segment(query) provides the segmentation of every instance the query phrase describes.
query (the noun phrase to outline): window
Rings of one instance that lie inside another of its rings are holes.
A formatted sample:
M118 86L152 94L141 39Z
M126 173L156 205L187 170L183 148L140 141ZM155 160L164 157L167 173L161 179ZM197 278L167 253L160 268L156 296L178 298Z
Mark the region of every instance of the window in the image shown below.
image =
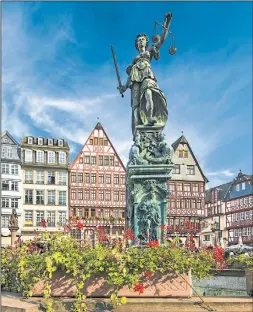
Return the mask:
M204 235L204 241L210 241L210 235Z
M43 138L38 138L38 145L43 145Z
M125 175L121 175L120 180L121 178L121 185L125 185Z
M174 168L173 169L173 174L180 174L180 165L179 164L175 164Z
M106 201L110 201L111 199L111 192L110 191L106 191L106 199L105 197Z
M91 182L92 184L96 184L96 173L91 173Z
M73 173L72 171L71 176L71 182L74 183L76 182L76 173Z
M98 138L96 136L94 139L94 145L98 145Z
M83 164L83 157L81 155L79 158L79 163L82 164Z
M250 219L250 211L246 211L245 214L245 219Z
M108 144L108 140L105 139L104 142L104 146L107 146Z
M33 183L33 172L29 170L30 171L26 170L25 173L25 183Z
M248 227L246 228L247 230L247 236L251 236L253 231L252 232L252 227Z
M51 151L48 151L48 163L50 164L51 163L55 163L55 152Z
M2 147L2 158L6 158L6 147Z
M111 175L106 175L106 184L111 184Z
M62 206L66 206L66 191L59 191L59 205Z
M119 166L119 162L116 158L115 160L115 166L118 167Z
M125 201L125 193L126 192L122 191L120 193L120 201Z
M119 175L116 175L115 173L114 178L114 184L119 184Z
M193 165L187 165L187 174L192 175L196 174L195 173L195 170L193 169L195 169Z
M47 204L50 205L55 205L55 191L53 190L48 190L48 199Z
M44 204L44 191L40 190L36 190L36 204L42 204L40 205Z
M109 165L109 156L104 156L104 165L107 166Z
M37 178L37 184L44 184L44 171L38 171L36 172Z
M67 173L63 171L60 171L59 174L59 184L62 185L66 185L67 183Z
M186 201L186 208L190 209L191 207L191 201L192 200L188 199Z
M98 209L98 215L99 217L103 217L103 210L102 209Z
M55 227L55 211L47 211L47 226L50 227Z
M14 191L18 191L18 181L11 181L11 190Z
M76 193L75 189L71 189L71 199L74 200L76 199Z
M36 151L36 162L41 163L45 162L44 161L44 152L42 151Z
M185 208L185 200L182 199L181 202L181 208Z
M89 200L90 198L90 191L89 190L85 190L85 200Z
M33 190L25 190L25 204L33 204Z
M83 216L83 209L82 208L78 208L78 216L81 217Z
M48 174L48 184L55 184L55 172L53 171L49 171Z
M104 191L103 190L99 190L99 200L102 200L103 202L104 198Z
M96 164L96 156L91 156L91 164Z
M44 211L36 211L36 226L41 226L42 220L46 219L45 218L45 216Z
M83 174L82 173L78 173L78 183L83 183Z
M7 158L12 159L13 155L13 149L11 147L7 147Z
M169 190L171 191L175 191L175 184L174 183L170 183L169 186Z
M201 201L197 200L197 209L201 209Z
M118 218L119 216L119 210L118 209L114 209L113 214L114 218Z
M103 138L99 138L99 145L103 146Z
M85 173L85 183L90 183L90 174L89 173Z
M2 183L2 190L9 190L9 181L7 180L3 180Z
M193 184L193 192L199 192L199 188L198 184Z
M2 208L9 208L9 198L6 198L2 197Z
M58 142L58 146L63 146L63 140L59 139Z
M102 166L103 166L103 156L101 155L99 155L99 165Z
M244 216L244 212L241 212L240 215L240 219L243 220L244 220L245 214Z
M184 158L188 158L188 151L184 151Z
M18 165L12 165L11 168L11 174L14 175L18 175Z
M89 217L89 209L87 208L85 208L84 213L84 217L87 218Z
M32 162L32 151L30 150L25 150L25 162Z
M122 218L125 218L125 211L123 210L121 211L122 215Z
M110 156L110 166L114 166L114 156Z
M110 217L110 213L109 209L105 209L105 217L108 218Z
M28 137L28 144L33 144L33 138L32 137Z
M64 211L60 211L59 214L59 226L61 226L65 225L66 221L66 212Z
M48 139L48 145L52 146L53 144L53 140L52 139Z
M178 152L179 158L183 158L183 151L181 150L179 151Z
M59 164L66 164L66 153L64 152L59 152Z
M114 191L114 201L119 201L119 191Z
M194 200L192 200L191 203L193 209L196 209L196 201Z
M236 191L240 191L240 185L238 183L236 186Z
M2 174L9 174L9 168L10 170L9 164L1 164Z
M91 200L96 200L96 190L92 190L91 193Z
M85 156L84 159L85 164L90 164L90 156Z
M80 189L78 191L78 200L83 200L83 191L84 190Z
M1 227L4 228L8 228L9 224L9 222L10 216L8 215L2 215L1 218Z
M183 183L178 183L176 184L177 190L178 192L182 192L183 191L182 184Z
M99 175L99 182L100 184L104 184L104 175Z
M95 208L91 208L91 217L95 217L96 213Z
M18 199L16 198L12 198L11 201L11 208L15 208L18 209Z
M242 190L245 190L245 182L243 182L242 185Z
M90 139L89 142L90 145L93 145L93 139Z

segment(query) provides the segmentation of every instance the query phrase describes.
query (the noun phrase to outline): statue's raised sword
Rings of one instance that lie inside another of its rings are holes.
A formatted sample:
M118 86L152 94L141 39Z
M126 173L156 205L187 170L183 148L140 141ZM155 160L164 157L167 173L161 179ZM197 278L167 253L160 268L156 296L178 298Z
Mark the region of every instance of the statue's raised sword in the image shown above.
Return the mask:
M114 63L117 77L119 86L118 88L120 92L120 90L120 89L122 86L121 80L120 78L119 71L116 59L116 57L113 46L111 44L111 49ZM122 98L124 97L123 93L119 92L121 93Z

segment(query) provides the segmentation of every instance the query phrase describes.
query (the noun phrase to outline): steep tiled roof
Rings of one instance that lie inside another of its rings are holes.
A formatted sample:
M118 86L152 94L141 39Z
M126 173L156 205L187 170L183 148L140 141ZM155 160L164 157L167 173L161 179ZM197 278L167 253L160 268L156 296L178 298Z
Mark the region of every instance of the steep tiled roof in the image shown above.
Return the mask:
M220 185L209 189L206 192L206 202L211 202L212 198L212 191L216 189L218 189L219 193L218 191L218 199L220 200L224 200L226 194L232 182L233 181L223 184Z

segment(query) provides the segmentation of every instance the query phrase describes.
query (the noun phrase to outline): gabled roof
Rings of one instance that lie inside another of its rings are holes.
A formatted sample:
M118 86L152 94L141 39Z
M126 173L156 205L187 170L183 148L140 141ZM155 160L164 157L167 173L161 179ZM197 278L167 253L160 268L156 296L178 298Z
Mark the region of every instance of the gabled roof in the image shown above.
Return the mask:
M82 152L89 139L91 135L94 131L95 130L102 130L104 133L111 146L115 153L123 169L126 171L126 169L121 159L116 151L116 150L109 137L103 127L101 123L99 122L97 122L96 126L94 128L91 132L87 139L83 145L80 151L75 158L72 163L71 163L69 168L72 169L79 156Z
M222 184L218 186L216 186L207 190L206 193L206 202L211 202L212 198L212 191L214 190L218 190L218 199L220 200L224 200L227 192L230 187L232 182L227 182L229 183Z
M191 154L192 154L194 160L203 178L206 183L209 182L208 180L201 169L201 168L190 146L190 145L184 135L183 135L178 138L180 139L177 139L174 143L173 142L171 146L172 146L175 152L179 145L180 144L187 144Z
M252 175L245 174L240 170L239 174L233 179L234 180L230 182L230 185L224 197L226 197L227 200L227 196L230 194L230 190L235 184L239 183L241 183L244 181L242 180L240 179L243 178L245 179L243 180L246 181L252 185Z
M5 135L8 136L11 141L16 145L20 146L20 145L6 129L1 135L1 140ZM1 143L3 143L2 141Z

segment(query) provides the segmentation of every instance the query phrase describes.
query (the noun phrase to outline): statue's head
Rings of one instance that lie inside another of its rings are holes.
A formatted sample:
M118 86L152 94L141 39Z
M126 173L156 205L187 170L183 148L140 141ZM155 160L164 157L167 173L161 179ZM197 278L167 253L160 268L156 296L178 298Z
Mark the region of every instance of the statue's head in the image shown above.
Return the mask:
M135 46L138 51L139 51L141 47L145 47L145 49L147 48L149 43L149 39L147 35L145 34L138 34L135 40Z

